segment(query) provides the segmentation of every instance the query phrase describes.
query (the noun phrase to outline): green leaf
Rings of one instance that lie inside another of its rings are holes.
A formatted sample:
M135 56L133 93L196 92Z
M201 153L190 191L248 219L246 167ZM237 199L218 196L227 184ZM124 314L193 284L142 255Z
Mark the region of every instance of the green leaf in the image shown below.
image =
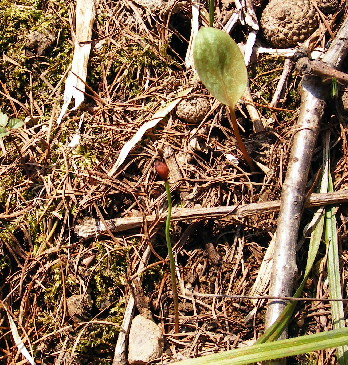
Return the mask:
M238 46L226 32L210 27L204 27L199 30L195 39L193 53L195 67L201 80L213 96L222 103L234 109L234 107L244 92L248 82L247 72L243 56Z
M22 127L24 124L24 123L21 119L13 118L8 121L8 126L6 127L10 128L15 129Z
M22 127L24 124L24 122L20 119L15 118L9 119L8 116L0 111L0 138L2 138L8 135L9 135L9 129L14 129Z
M6 127L7 125L8 119L9 119L7 115L1 112L0 113L0 126L2 127Z
M0 138L4 137L8 135L9 135L9 133L7 129L5 128L0 127Z

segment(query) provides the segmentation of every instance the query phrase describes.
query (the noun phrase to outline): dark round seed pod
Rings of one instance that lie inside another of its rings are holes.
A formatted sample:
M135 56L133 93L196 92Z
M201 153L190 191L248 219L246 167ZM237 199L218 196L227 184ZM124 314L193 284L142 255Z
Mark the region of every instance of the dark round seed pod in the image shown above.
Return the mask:
M155 169L160 178L165 181L168 179L169 171L168 166L163 162L157 160L156 162L155 160Z

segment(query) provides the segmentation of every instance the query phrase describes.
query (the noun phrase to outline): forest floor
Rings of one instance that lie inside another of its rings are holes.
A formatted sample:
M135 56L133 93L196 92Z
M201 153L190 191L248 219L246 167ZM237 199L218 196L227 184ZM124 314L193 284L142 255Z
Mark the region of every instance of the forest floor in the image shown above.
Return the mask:
M66 113L59 125L57 121L63 101L64 85L72 57L75 2L59 0L20 0L15 3L3 0L0 4L0 111L12 120L11 125L4 123L0 131L0 297L3 304L0 320L0 363L5 364L26 363L14 342L6 312L14 319L21 337L38 364L112 364L120 327L130 295L137 297L135 315L148 310L164 334L163 356L152 363L166 363L231 349L251 343L263 332L267 301L221 297L206 297L202 294L251 295L267 295L267 288L253 288L266 252L277 228L277 210L264 209L243 215L205 213L173 220L170 231L178 268L180 334L174 334L173 301L162 215L166 213L167 203L164 185L154 170L155 160L165 161L169 167L174 211L179 208L189 211L226 206L242 207L252 203L274 202L280 198L300 104L299 90L302 74L279 53L260 53L253 56L248 68L250 93L262 125L253 125L243 99L239 102L236 112L243 139L252 158L257 164L256 172L251 172L236 144L230 125L228 109L213 98L185 63L191 28L191 3L182 1L180 6L150 11L136 2L99 0L97 4L87 76L85 102L78 109ZM348 98L343 85L338 84L338 94L330 97L322 121L322 131L330 130L331 171L335 191L348 189L347 134ZM300 302L289 328L290 336L321 332L332 328L329 302ZM197 116L185 117L179 111L179 106L168 112L156 126L148 130L131 150L120 167L111 173L121 149L147 121L167 103L177 99L179 90L191 89L182 102L189 102ZM303 296L327 298L326 248L323 244ZM340 205L336 213L340 251L342 285L345 294L348 274L348 240L347 205ZM322 133L313 156L308 179L307 192L316 191L323 155ZM290 360L298 364L335 364L335 350L324 350ZM233 2L220 1L216 13L215 26L222 29L235 10ZM347 14L347 5L343 0L336 12L325 16L333 36ZM331 39L321 17L320 32L312 40L310 49L323 48ZM244 43L251 29L239 22L230 34L237 43ZM303 273L308 245L308 236L298 250L298 281ZM291 67L279 99L270 106L285 66ZM299 237L314 215L314 207L303 210ZM125 223L133 219L138 223L116 230L109 221L120 217ZM257 44L269 47L260 30L257 36ZM94 234L82 236L87 221ZM258 5L255 9L258 20L265 5ZM190 290L200 293L202 297L188 296ZM145 267L138 273L140 262ZM328 91L334 86L328 81Z

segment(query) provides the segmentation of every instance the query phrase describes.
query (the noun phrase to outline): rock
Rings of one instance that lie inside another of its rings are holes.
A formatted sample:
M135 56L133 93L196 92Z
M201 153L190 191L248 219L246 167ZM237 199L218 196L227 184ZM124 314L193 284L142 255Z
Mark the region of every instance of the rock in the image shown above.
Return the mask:
M153 12L159 11L162 13L166 12L175 5L175 0L134 0L135 3L145 8L148 12L152 13Z
M46 30L42 31L39 31L35 30L28 34L27 37L26 47L28 51L30 51L39 56L43 54L48 48L52 46L52 45L56 39L55 35L52 33Z
M163 348L163 337L161 329L153 321L146 318L141 315L138 315L133 319L130 331L129 337L129 341L128 360L129 364L134 365L147 364L147 363L159 358L162 354Z
M67 308L69 316L73 319L74 322L80 322L86 320L91 317L90 313L92 308L93 302L90 295L88 294L84 294L86 295L73 295L68 298L67 297L66 303L67 301Z
M195 97L197 98L183 99L177 106L176 111L176 115L182 120L189 123L198 123L202 121L210 110L210 105L209 101L205 98L201 97Z
M346 90L340 93L341 95L340 104L339 102L341 112L346 116L348 116L348 91Z
M276 47L285 48L294 46L306 40L314 31L318 26L318 21L317 12L310 0L290 0L286 1L278 0L271 0L262 13L261 21L261 25L265 37L269 43Z

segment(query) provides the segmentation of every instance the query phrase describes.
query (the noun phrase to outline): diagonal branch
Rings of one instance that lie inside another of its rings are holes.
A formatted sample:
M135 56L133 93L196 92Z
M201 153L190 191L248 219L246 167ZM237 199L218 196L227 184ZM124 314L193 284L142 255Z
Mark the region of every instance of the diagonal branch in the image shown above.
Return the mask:
M295 131L286 177L282 188L281 205L278 221L275 249L274 263L271 278L271 285L269 295L277 297L290 296L293 290L293 279L296 272L296 247L298 236L298 231L305 198L305 189L312 157L320 127L320 123L326 103L325 87L319 78L312 76L305 76L302 83L300 112ZM322 59L322 61L335 68L339 67L347 53L348 43L348 18L346 18L330 47ZM284 301L274 301L269 304L266 316L266 327L270 326L278 317L286 304Z

